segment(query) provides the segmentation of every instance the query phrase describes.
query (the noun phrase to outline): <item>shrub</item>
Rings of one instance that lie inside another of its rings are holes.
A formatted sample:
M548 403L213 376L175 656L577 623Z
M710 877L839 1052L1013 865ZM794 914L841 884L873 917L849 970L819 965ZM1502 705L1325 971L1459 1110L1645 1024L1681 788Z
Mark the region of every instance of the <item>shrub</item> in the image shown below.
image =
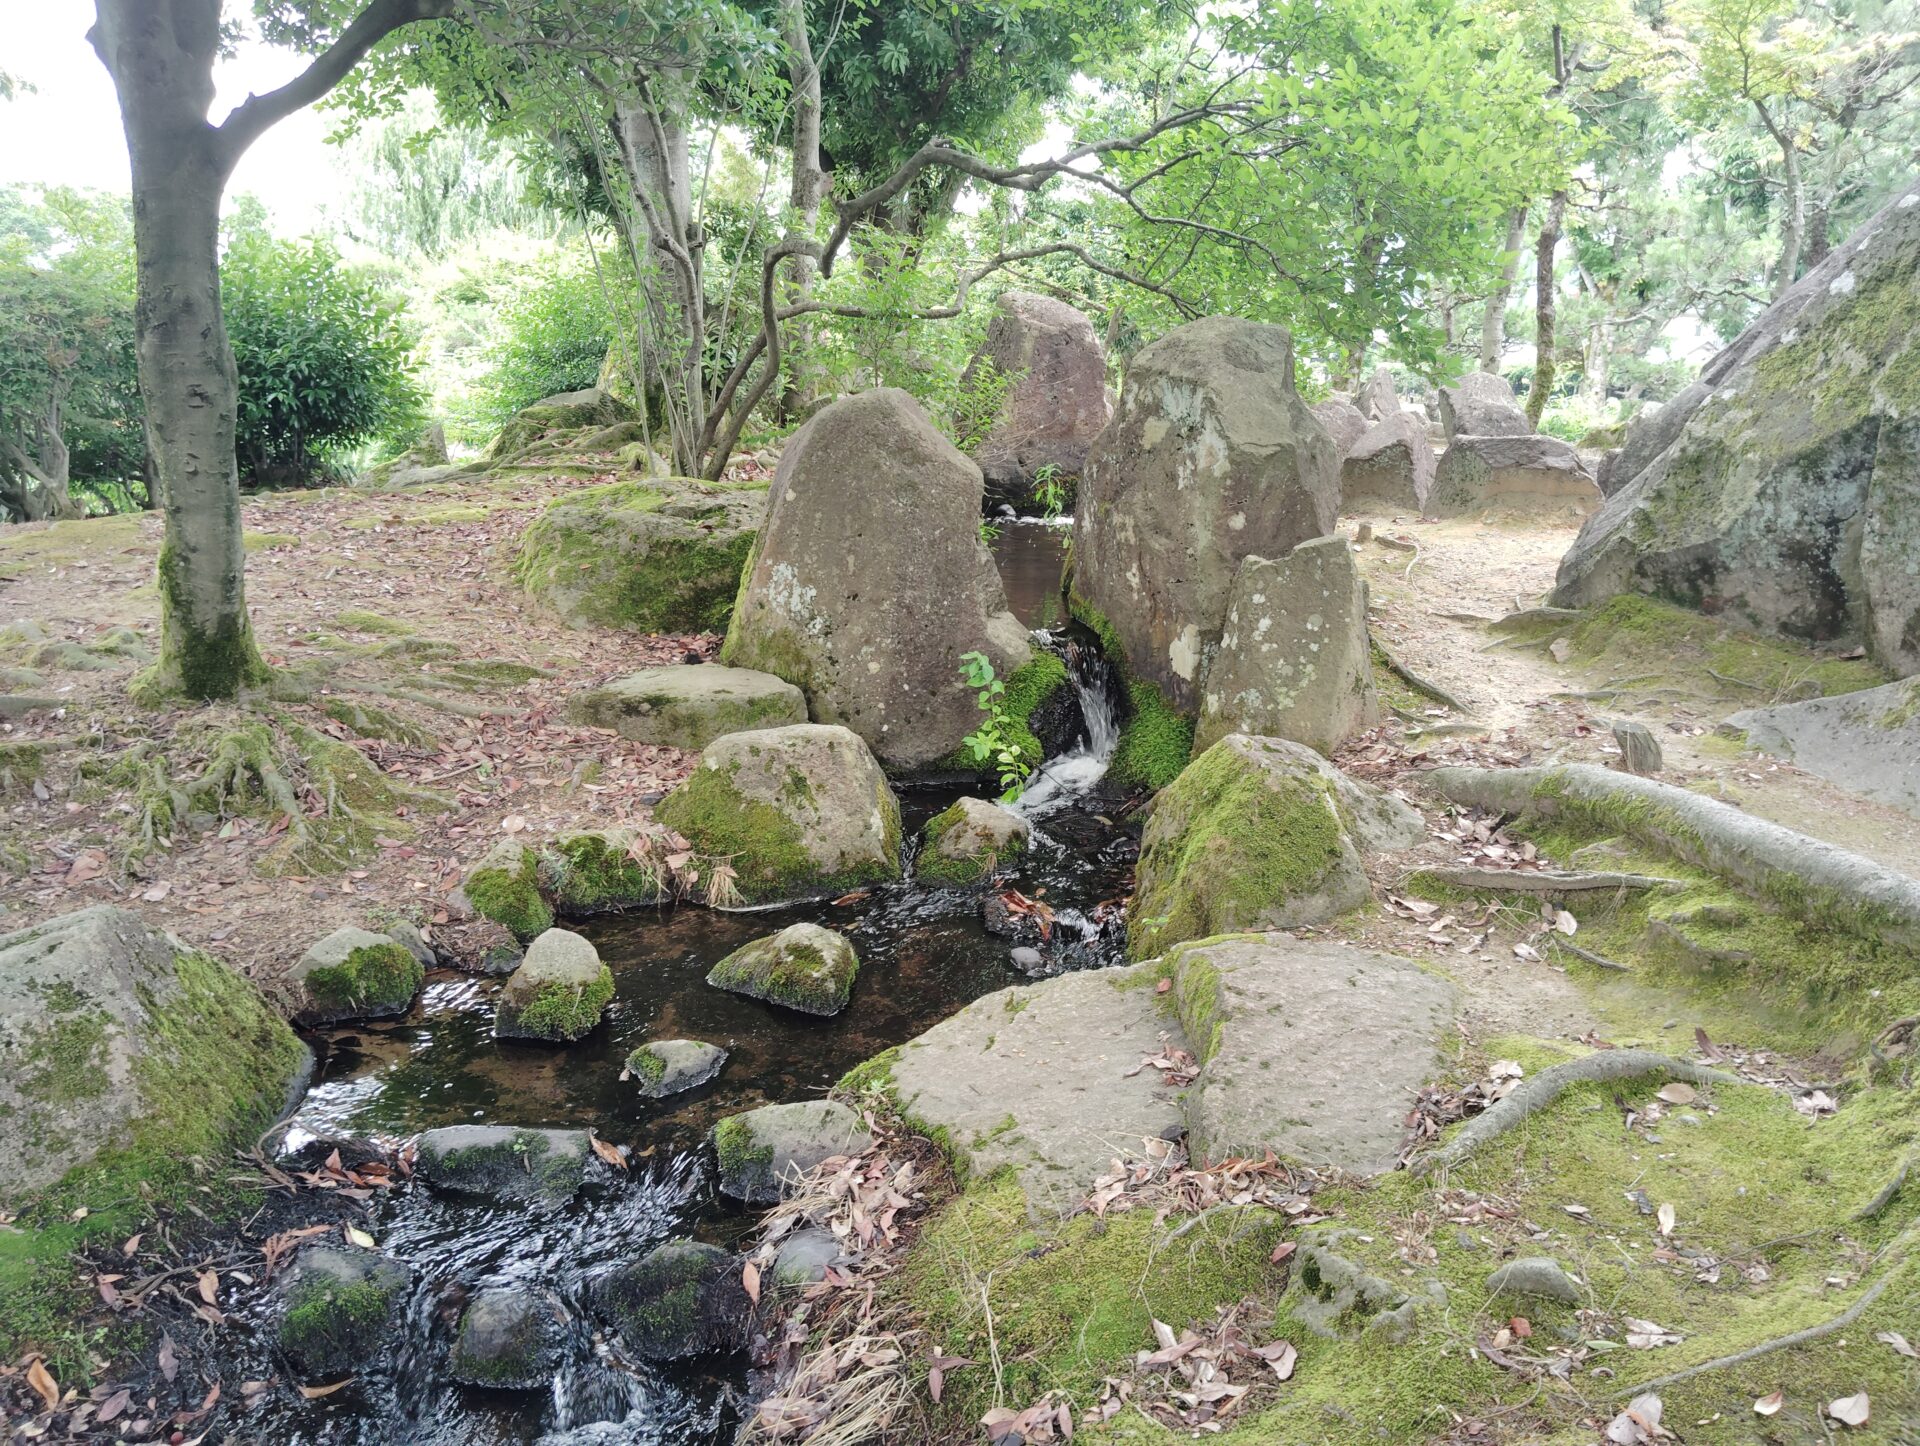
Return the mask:
M634 304L629 271L607 253L602 253L600 274L589 261L578 262L521 291L505 308L500 319L501 335L490 350L487 370L476 386L482 413L495 428L543 397L595 386L609 348L625 333L618 315Z

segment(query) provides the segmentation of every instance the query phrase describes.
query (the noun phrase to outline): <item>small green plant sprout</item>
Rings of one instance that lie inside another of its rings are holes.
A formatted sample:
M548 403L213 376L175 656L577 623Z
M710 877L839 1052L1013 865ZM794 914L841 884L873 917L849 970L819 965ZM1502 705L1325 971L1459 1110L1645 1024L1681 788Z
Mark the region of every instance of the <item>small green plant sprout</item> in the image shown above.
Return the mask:
M979 536L983 544L991 545L998 538L1002 530L999 521L992 519L983 519L979 525Z
M1057 463L1046 463L1036 471L1032 496L1035 503L1041 508L1043 516L1048 520L1058 519L1065 510L1067 492Z
M979 728L963 740L962 746L966 757L975 764L994 766L1002 791L1000 802L1010 802L1020 796L1027 769L1015 740L1015 723L1004 702L1005 684L997 676L992 663L982 652L974 651L962 655L961 671L965 686L977 690L977 705L985 717Z

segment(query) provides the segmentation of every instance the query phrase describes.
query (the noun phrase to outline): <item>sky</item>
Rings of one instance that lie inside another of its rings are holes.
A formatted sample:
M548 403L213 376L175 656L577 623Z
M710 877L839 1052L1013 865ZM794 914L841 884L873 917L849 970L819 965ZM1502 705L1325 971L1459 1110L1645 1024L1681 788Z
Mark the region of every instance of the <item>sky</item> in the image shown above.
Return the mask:
M90 0L0 0L0 68L35 87L35 92L0 104L0 183L61 184L125 192L129 184L127 154L113 84L85 37L94 15ZM250 191L268 205L281 231L298 232L314 226L323 207L337 200L342 180L333 149L323 142L331 124L325 114L309 109L289 118L267 132L244 156L227 191L228 199ZM211 114L217 122L250 93L271 90L299 72L304 58L251 40L216 68L217 98Z

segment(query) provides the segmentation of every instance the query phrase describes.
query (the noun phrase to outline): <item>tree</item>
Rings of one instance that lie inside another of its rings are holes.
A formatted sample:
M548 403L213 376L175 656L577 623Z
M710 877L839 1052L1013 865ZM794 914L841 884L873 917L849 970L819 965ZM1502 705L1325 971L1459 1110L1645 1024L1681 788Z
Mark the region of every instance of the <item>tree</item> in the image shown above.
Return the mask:
M324 96L379 42L404 27L456 14L456 0L374 0L359 12L342 14L331 0L274 5L281 24L295 27L321 52L297 78L264 96L252 96L216 126L210 121L214 64L225 41L220 0L96 0L96 21L88 36L115 84L129 149L137 261L136 346L140 383L166 531L157 567L163 626L159 659L141 682L150 694L225 699L266 678L246 609L235 444L237 375L222 313L218 247L220 200L235 164L253 142L275 123Z

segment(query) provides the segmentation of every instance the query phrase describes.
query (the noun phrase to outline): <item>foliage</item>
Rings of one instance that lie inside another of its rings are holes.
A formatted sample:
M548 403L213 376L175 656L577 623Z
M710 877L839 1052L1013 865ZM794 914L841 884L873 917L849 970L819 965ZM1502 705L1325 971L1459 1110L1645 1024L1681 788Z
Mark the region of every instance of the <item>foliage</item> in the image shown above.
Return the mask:
M975 766L992 766L1003 790L1002 802L1017 798L1028 770L1018 737L1023 725L1014 718L1005 701L1006 684L997 677L993 664L982 652L974 651L963 654L961 672L965 686L977 690L977 705L984 716L979 727L962 741L962 755Z
M1066 485L1061 479L1059 466L1054 463L1046 463L1036 470L1032 496L1045 518L1051 520L1059 518L1065 509L1069 494Z
M631 271L613 254L606 254L598 271L591 260L573 255L545 277L517 292L501 307L498 318L500 334L487 353L487 366L476 387L480 416L497 427L524 408L548 396L594 386L600 378L603 361L620 334L619 310L633 305Z
M331 243L282 241L249 227L231 238L223 266L224 309L239 379L236 449L243 477L260 486L302 482L342 460L351 449L378 438L409 438L424 422L423 397L412 375L412 338L392 297L346 264Z

